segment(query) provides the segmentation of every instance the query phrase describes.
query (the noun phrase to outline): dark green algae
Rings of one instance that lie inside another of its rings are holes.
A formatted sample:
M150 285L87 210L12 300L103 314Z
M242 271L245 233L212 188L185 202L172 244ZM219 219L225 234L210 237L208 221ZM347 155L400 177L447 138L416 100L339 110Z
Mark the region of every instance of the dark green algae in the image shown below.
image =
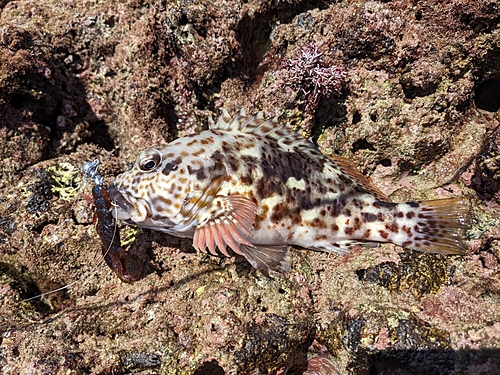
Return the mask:
M361 281L372 282L382 286L393 292L397 292L403 289L407 289L417 298L429 293L436 293L442 285L448 284L452 279L453 267L450 266L448 257L443 255L420 253L422 252L408 250L400 255L400 260L398 263L392 262L384 262L365 269L358 269L356 272Z

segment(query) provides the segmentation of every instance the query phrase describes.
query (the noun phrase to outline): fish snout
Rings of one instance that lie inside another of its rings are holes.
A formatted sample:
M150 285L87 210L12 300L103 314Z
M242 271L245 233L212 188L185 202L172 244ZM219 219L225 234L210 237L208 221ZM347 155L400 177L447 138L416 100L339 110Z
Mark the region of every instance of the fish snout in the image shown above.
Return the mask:
M110 197L110 201L112 202L113 206L112 213L116 220L127 221L131 218L132 214L135 210L135 208L118 188L116 188L114 183L111 183L108 187L108 193Z

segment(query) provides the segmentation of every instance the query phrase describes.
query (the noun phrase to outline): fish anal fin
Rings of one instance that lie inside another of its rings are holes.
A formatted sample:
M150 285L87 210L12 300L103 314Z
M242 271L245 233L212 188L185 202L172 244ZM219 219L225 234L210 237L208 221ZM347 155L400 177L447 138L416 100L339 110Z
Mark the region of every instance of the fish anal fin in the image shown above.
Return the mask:
M349 245L350 247L358 245L359 246L365 248L376 248L380 247L381 244L378 242L371 241L353 240Z
M355 165L350 161L340 156L330 155L329 158L339 167L347 174L356 180L360 183L371 193L375 196L377 200L385 202L393 202L390 198L377 187L366 177L362 173L358 171Z
M251 246L252 244L248 239L252 236L253 228L255 223L257 207L256 204L247 198L240 195L233 195L229 196L216 196L212 203L212 206L206 214L206 218L201 220L199 225L196 227L193 239L193 247L199 251L206 252L207 247L211 254L217 255L216 246L222 254L229 257L226 247L230 247L237 254L244 255L241 249L243 245Z
M324 245L320 247L316 246L310 247L311 249L323 252L340 254L344 255L350 252L354 246L360 246L364 248L376 248L380 246L379 242L361 240L351 239L341 240L329 245Z
M254 268L267 273L271 270L283 273L289 273L291 268L291 252L287 245L271 246L273 245L242 245L241 248L243 255L246 259Z

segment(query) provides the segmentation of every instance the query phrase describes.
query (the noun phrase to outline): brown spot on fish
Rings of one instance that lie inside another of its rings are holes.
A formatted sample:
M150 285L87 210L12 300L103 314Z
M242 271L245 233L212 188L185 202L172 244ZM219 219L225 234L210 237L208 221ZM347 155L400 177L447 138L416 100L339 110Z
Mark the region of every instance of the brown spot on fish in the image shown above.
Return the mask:
M279 203L274 206L272 216L271 214L271 219L273 222L277 222L281 221L285 214L289 213L289 212L282 209L283 205L282 203ZM290 218L292 218L292 216L290 213Z
M325 228L327 227L324 221L318 218L315 218L312 223L312 226L318 228Z
M377 201L372 204L374 208L380 209L382 208L391 209L393 208L398 204L390 202Z
M354 220L354 229L355 231L360 229L361 227L361 222L359 218L357 216Z
M416 213L415 215L415 212L411 211L406 213L406 218L410 220L415 217Z
M292 224L298 225L296 224L301 224L302 220L300 213L300 209L297 210L297 212L291 214L292 218Z
M171 162L170 162L165 165L161 172L166 176L168 176L171 172L176 170L178 168L177 165Z
M401 229L407 234L410 239L413 235L411 229L412 228L410 228L405 225L403 225Z
M378 221L383 221L383 218L381 213L376 214L363 212L362 215L362 216L366 223L370 223Z
M388 234L388 233L382 230L379 230L379 233L382 238L387 239L389 235Z
M205 168L202 166L198 168L193 168L189 165L188 164L187 168L190 175L196 175L196 178L201 181L207 178L205 171Z
M200 149L197 151L193 152L192 156L196 157L201 155L205 153L205 150L204 149Z
M240 178L240 182L244 185L251 185L253 183L253 179L251 175L247 174L248 175L242 176Z
M237 172L239 167L238 159L236 158L231 158L231 156L228 160L229 165L231 169L233 172Z
M385 228L391 232L397 233L399 228L398 227L397 223L395 222L391 222L393 223L387 224L386 223Z

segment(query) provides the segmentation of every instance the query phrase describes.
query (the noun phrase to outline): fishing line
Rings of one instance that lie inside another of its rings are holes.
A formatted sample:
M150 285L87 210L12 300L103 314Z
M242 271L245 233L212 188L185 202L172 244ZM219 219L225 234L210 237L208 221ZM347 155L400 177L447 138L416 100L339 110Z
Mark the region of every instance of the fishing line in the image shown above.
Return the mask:
M73 205L79 197L86 185L89 177L95 181L96 185L102 185L102 179L98 176L97 172L97 168L99 164L98 158L91 162L85 163L82 167L82 172L83 178L82 185L80 191L74 199ZM30 297L17 302L18 304L32 300L44 297L51 294L67 289L72 286L85 279L85 278L91 274L84 274L74 281L59 288ZM112 246L117 233L117 222L118 221L114 220L114 224L112 238L109 245L106 250L102 255L99 261L96 265L96 270L105 260L105 258ZM115 202L111 202L113 206L113 210L117 211L117 206Z

